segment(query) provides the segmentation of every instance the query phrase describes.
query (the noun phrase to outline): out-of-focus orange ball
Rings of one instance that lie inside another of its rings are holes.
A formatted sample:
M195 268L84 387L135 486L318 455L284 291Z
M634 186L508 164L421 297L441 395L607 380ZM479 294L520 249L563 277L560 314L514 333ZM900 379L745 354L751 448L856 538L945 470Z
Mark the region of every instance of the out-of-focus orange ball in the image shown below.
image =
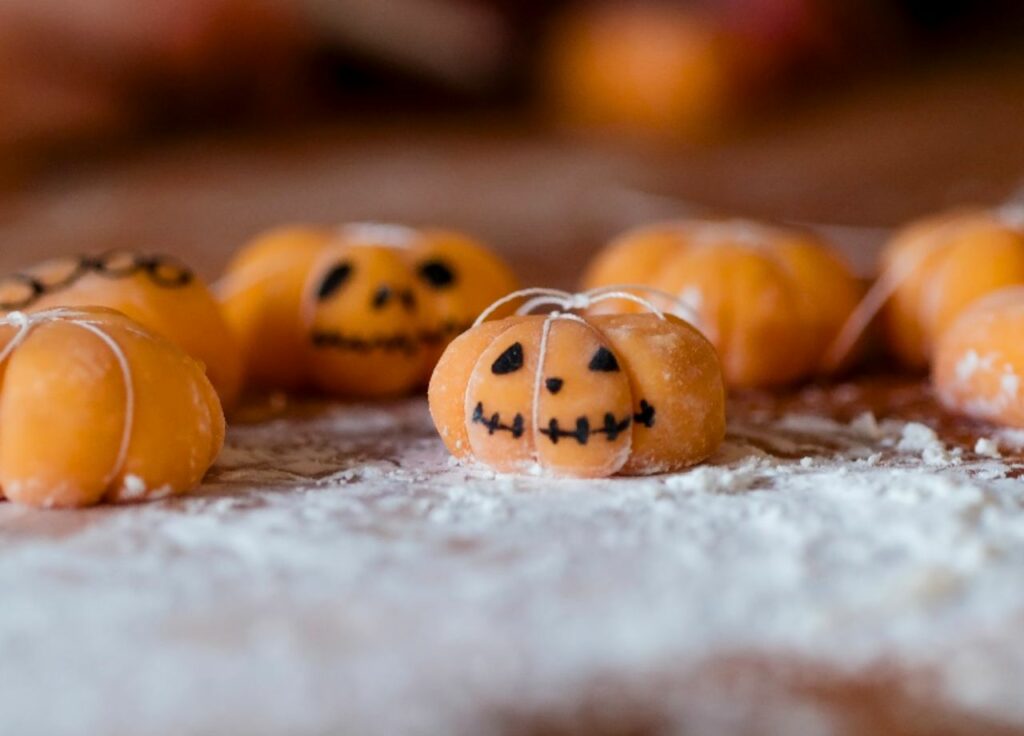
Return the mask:
M948 409L971 416L1016 427L1024 427L1024 393L1021 386L1021 376L1024 371L1024 343L1020 339L1024 326L1024 286L1011 286L986 295L964 310L938 338L935 353L933 381L939 399Z
M481 244L458 232L356 222L337 229L295 226L281 228L260 236L238 255L222 281L221 292L226 317L239 342L250 382L264 388L295 391L312 385L332 395L365 398L378 398L405 394L425 384L446 345L469 326L488 304L517 288L518 282L508 267Z
M582 283L585 290L625 283L648 286L676 297L691 309L696 323L718 350L728 384L736 388L763 388L779 386L832 372L837 367L825 361L829 349L861 298L861 286L846 264L823 242L809 233L740 220L712 221L692 220L652 224L623 234L597 255L585 272ZM635 312L635 305L619 301L602 304L601 310Z
M897 233L881 255L881 270L893 283L892 293L882 312L882 322L888 347L905 367L923 371L930 364L935 344L943 332L963 310L980 297L1006 286L1024 283L1024 236L1016 224L995 211L971 209L943 213L912 223Z
M546 64L543 71L554 108L570 125L629 133L662 136L705 137L725 121L738 96L738 79L731 46L712 19L673 5L602 5L578 9L557 23L550 38Z

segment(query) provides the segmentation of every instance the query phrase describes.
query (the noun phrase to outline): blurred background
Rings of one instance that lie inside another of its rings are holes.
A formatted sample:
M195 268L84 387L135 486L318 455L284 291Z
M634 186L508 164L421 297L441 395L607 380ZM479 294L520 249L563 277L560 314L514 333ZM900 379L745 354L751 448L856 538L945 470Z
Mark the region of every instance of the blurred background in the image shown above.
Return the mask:
M549 277L567 248L582 258L618 227L695 208L867 228L834 231L863 262L871 230L940 206L1004 197L1024 175L1024 3L1010 0L263 0L0 0L0 268L48 253L129 245L173 250L213 273L244 237L283 220L397 219L468 227L518 258L528 276Z

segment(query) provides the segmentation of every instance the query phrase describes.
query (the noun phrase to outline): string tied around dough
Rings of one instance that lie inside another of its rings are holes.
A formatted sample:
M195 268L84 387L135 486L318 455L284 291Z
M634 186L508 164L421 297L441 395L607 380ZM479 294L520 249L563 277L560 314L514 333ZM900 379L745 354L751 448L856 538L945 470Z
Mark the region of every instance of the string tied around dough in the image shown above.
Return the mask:
M134 427L136 395L133 376L127 355L124 350L102 326L87 313L69 308L56 308L34 313L12 312L0 318L0 325L13 326L18 330L0 353L0 365L4 364L35 328L45 323L64 322L87 330L103 342L111 351L121 371L125 389L125 420L117 456L112 469L105 477L103 483L104 488L108 488L123 471L126 463Z
M539 427L540 400L544 378L544 369L549 345L550 333L555 321L561 320L578 322L587 327L591 327L585 320L575 314L553 311L546 316L542 329L541 338L538 352L537 367L535 372L531 408L531 421L534 428Z
M829 372L835 371L843 364L871 323L903 282L919 267L953 238L957 232L966 226L962 221L952 221L936 228L914 254L903 258L896 258L879 276L855 308L823 355L822 368ZM995 220L1009 228L1024 231L1024 189L1020 189L999 205L988 211Z
M699 326L699 318L692 306L677 296L659 289L642 285L625 284L600 287L582 292L574 293L558 289L532 288L515 291L495 301L478 316L473 325L478 326L487 320L499 309L518 300L524 300L514 313L518 316L527 315L543 307L551 307L569 312L586 310L598 303L615 300L623 300L637 304L661 320L666 320L665 310L636 292L648 294L671 303L673 313L687 321Z

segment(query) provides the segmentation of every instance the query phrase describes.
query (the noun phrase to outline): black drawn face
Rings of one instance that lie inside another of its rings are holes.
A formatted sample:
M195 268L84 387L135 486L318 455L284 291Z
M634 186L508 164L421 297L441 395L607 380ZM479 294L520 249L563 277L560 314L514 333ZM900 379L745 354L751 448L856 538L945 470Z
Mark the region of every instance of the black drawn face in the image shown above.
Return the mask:
M621 467L628 455L634 425L653 427L656 409L641 398L635 408L629 382L613 350L592 327L569 319L554 320L544 348L543 365L538 373L540 342L533 336L506 333L482 355L471 381L466 404L473 450L479 457L482 449L489 464L505 455L521 465L534 456L543 468L584 476L605 474L609 465Z
M458 281L454 264L441 258L431 258L420 263L417 268L417 274L422 284L430 290L439 291L451 290L457 285Z
M421 337L418 325L418 299L405 263L393 249L367 246L341 249L335 258L328 260L311 287L315 308L312 341L316 348L363 354L380 353L415 355L421 350Z

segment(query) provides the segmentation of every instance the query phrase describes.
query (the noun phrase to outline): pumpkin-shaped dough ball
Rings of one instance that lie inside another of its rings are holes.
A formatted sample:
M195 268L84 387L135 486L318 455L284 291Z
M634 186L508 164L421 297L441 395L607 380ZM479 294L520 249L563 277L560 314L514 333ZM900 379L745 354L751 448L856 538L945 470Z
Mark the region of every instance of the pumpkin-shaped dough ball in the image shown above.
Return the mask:
M604 477L616 474L643 475L680 470L707 459L721 443L725 430L725 393L721 369L714 348L694 327L674 317L644 314L581 316L555 313L547 316L519 316L483 323L460 336L447 348L432 376L428 393L431 413L445 445L456 458L479 462L503 473L537 473L567 477Z
M82 256L50 260L0 279L0 314L16 311L31 312L62 307L102 306L122 312L150 330L175 343L205 365L209 377L225 407L229 410L236 404L242 385L242 362L232 334L210 289L188 268L169 257L125 251L113 251L97 256Z
M99 503L133 501L184 493L198 485L220 451L224 436L224 416L217 396L200 363L173 344L116 311L99 308L47 310L31 314L15 312L0 320L0 494L13 501L41 507L79 507Z
M670 4L605 3L578 8L554 25L542 70L553 106L562 118L572 126L636 134L676 137L704 137L717 131L738 100L741 83L735 49L710 19Z
M986 295L964 310L939 337L934 354L933 383L940 401L949 409L970 416L1016 427L1024 427L1024 339L1024 286L1012 286Z
M595 258L584 277L584 287L589 289L622 283L646 285L673 295L691 308L697 323L719 352L727 382L734 387L769 387L787 384L826 372L822 359L860 299L861 287L849 268L825 245L810 234L743 221L683 221L646 227L622 235ZM634 311L636 306L626 301L602 304L602 310Z
M881 314L886 343L892 353L909 369L924 370L930 363L936 342L941 334L964 309L981 296L1006 286L1024 283L1024 232L997 211L981 210L963 210L926 218L908 226L896 234L882 253L880 271L891 291Z
M337 228L292 227L267 233L243 250L229 269L221 290L225 313L240 343L251 382L265 388L292 390L314 387L333 395L370 398L400 395L424 386L445 345L470 326L482 308L518 286L514 276L503 262L478 243L459 233L385 225L355 224Z

